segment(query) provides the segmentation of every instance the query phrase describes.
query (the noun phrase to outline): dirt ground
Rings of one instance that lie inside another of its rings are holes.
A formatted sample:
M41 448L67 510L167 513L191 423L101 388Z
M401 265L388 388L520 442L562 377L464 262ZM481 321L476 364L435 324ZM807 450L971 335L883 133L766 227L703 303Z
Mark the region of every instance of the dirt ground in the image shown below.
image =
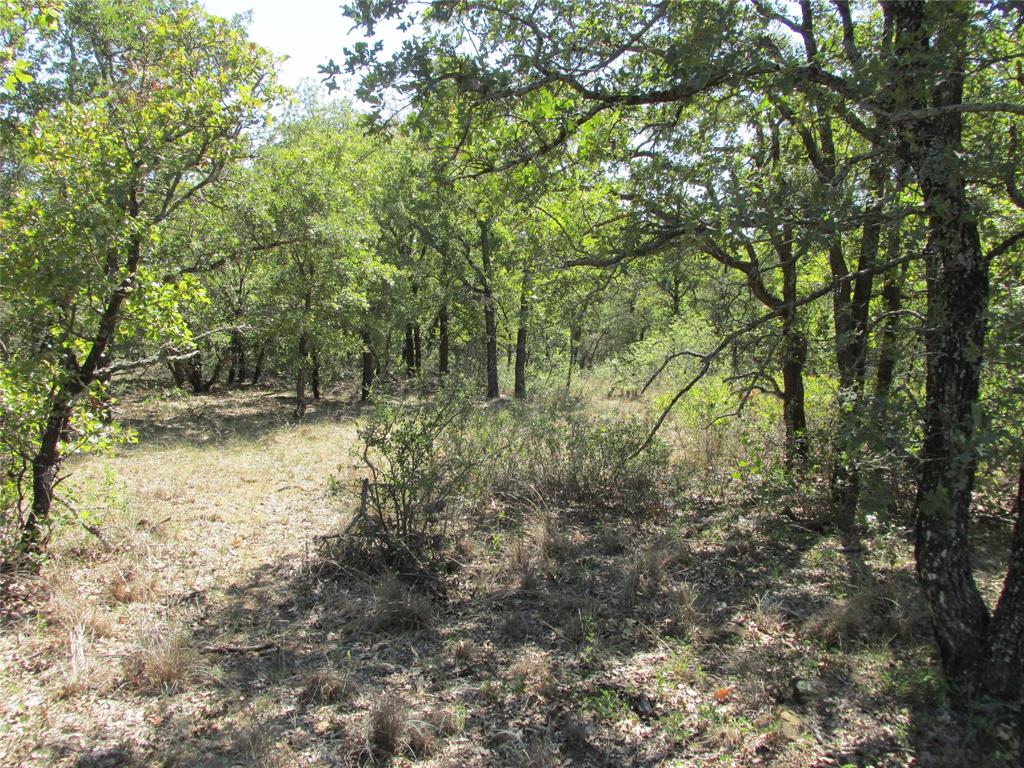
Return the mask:
M318 403L300 425L291 421L288 397L268 390L195 398L159 393L132 398L121 415L139 434L138 444L73 462L69 503L89 517L100 538L75 524L56 533L50 559L39 574L5 581L0 639L0 765L23 766L536 766L1011 766L1018 749L1012 727L979 715L965 724L950 713L915 586L908 542L899 534L879 535L862 553L791 521L747 491L693 477L668 500L659 519L617 519L536 503L524 514L509 515L496 498L466 519L447 574L429 590L414 589L384 574L364 574L340 559L326 535L341 530L354 511L360 466L352 452L359 409L338 399ZM982 521L979 560L996 590L1005 520ZM850 582L851 560L865 556L872 577L854 588Z

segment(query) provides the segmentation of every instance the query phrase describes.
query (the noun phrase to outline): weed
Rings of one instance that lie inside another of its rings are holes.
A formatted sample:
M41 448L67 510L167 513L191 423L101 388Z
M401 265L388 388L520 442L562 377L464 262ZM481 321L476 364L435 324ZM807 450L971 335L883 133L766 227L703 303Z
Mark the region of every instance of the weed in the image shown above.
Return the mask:
M703 681L706 675L702 667L698 656L692 644L683 641L676 643L674 649L663 667L658 673L656 679L663 685L674 683L697 684Z
M619 722L623 720L636 720L637 717L631 708L628 701L617 691L607 688L599 688L596 692L588 697L585 701L585 707L600 719L609 722Z

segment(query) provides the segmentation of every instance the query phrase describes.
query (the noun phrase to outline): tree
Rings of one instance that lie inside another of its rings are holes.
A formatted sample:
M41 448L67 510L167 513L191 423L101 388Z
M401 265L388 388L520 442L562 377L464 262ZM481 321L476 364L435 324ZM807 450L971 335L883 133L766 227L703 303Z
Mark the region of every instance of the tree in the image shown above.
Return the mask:
M7 277L0 289L4 306L17 322L14 371L31 370L38 377L26 429L31 432L31 505L22 522L21 549L37 552L50 517L59 465L89 419L90 399L100 394L104 377L117 367L110 356L119 337L139 333L155 339L180 330L179 303L193 291L194 282L182 274L173 255L159 248L162 227L184 207L222 179L226 169L249 153L247 131L263 124L276 92L270 56L247 40L240 26L208 15L191 2L155 0L106 0L66 4L54 42L55 78L66 100L27 119L16 150L29 166L27 181L3 211L0 269Z
M927 356L917 512L917 569L930 606L945 673L968 701L982 691L1020 700L1024 646L1024 581L1018 520L1015 545L1001 601L991 616L976 587L969 560L967 535L976 463L990 265L1024 240L1022 228L983 233L984 205L1019 203L1013 152L998 152L994 121L1011 137L1024 111L1020 90L1020 8L1013 4L885 2L873 13L844 2L801 1L797 19L787 3L589 3L586 7L549 0L538 2L435 4L416 19L424 31L389 62L378 62L370 45L350 52L349 66L365 68L363 96L380 99L381 88L392 87L421 109L430 109L440 92L461 104L459 146L471 145L476 126L490 126L495 114L512 115L511 126L481 171L504 171L552 153L562 156L608 118L622 115L633 128L607 162L609 175L631 176L627 160L645 156L655 168L673 169L685 190L698 157L674 150L688 107L708 114L714 132L729 105L759 103L774 111L799 139L816 187L831 194L816 213L806 207L791 215L792 236L826 256L825 282L797 293L801 277L817 277L817 259L806 259L802 275L782 274L783 297L770 294L757 248L740 260L726 248L718 255L752 279L751 292L765 295L767 311L731 332L698 357L698 369L670 402L678 402L738 338L792 315L799 308L831 296L836 369L842 413L831 482L841 519L849 527L858 502L857 439L846 437L863 423L874 277L886 274L886 303L898 305L897 280L886 273L917 257L925 265L928 309L922 328ZM886 263L879 256L886 228L898 226L903 213L892 208L912 185L928 222L928 239L922 253L895 244ZM701 230L686 210L673 227L636 227L641 234L624 254L650 253ZM377 21L410 12L404 2L366 3L349 7L347 12L371 31ZM783 221L756 203L746 206L747 220L779 227L781 246L791 241ZM794 255L772 245L779 268L794 263ZM658 196L645 196L638 210L657 211ZM799 345L789 344L791 362L800 360ZM983 170L979 183L967 171ZM732 205L745 208L733 191Z

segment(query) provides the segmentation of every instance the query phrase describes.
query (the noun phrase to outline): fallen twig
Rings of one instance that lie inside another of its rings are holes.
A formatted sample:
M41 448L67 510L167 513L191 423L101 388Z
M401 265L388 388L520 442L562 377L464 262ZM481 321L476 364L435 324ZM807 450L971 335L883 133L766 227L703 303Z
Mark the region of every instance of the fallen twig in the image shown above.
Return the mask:
M219 645L207 645L202 647L202 650L212 653L258 653L278 649L279 645L275 642L271 642L249 645L235 645L231 644Z

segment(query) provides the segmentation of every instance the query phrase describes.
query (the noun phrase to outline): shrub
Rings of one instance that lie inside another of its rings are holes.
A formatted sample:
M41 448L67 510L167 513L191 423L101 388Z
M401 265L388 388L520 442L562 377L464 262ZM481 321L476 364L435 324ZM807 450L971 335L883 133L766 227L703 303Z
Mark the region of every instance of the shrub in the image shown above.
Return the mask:
M443 550L451 535L451 524L461 492L474 465L464 450L461 427L467 416L470 401L458 386L451 386L432 399L408 406L379 405L359 434L362 444L361 459L370 473L365 488L363 512L369 520L361 532L363 542L382 564L404 573L417 573L429 570L432 559Z
M520 506L539 508L549 504L580 505L591 511L641 515L659 509L669 468L669 450L658 437L642 450L648 435L648 425L638 419L587 414L577 402L558 399L533 407L511 409L486 421L474 420L468 441L477 443L476 454L488 456L486 470L480 473L484 485L477 490Z

